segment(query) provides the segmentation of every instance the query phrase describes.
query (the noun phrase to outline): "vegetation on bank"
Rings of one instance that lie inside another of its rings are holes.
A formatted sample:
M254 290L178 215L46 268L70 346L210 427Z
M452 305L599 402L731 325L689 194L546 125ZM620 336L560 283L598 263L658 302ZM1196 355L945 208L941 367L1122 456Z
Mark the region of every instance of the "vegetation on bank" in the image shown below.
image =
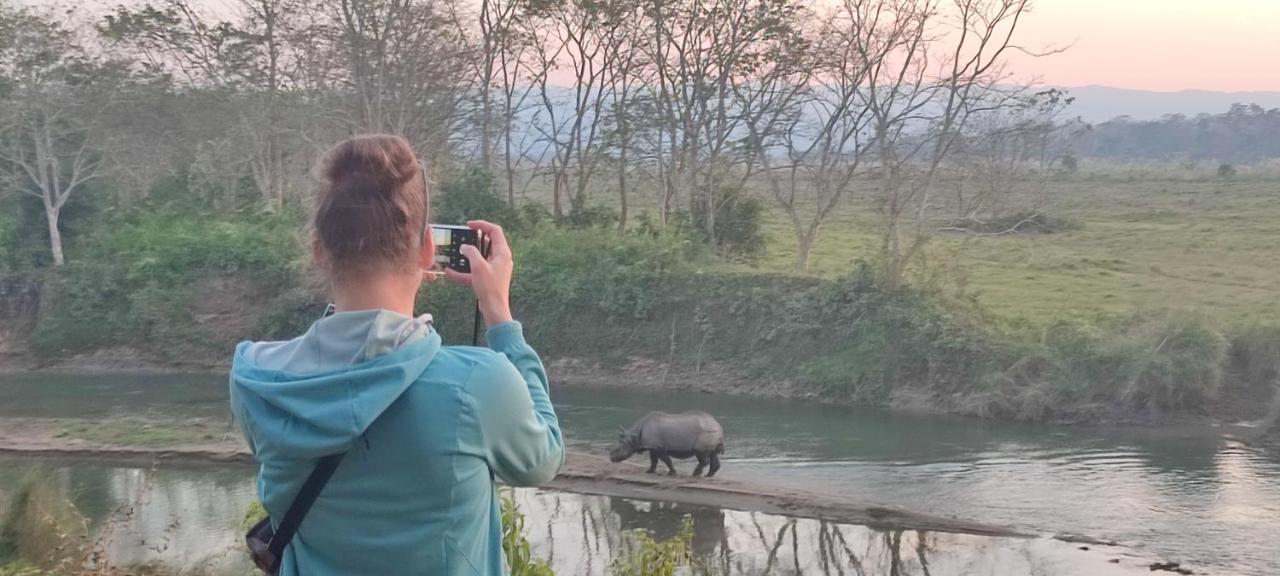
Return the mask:
M904 282L888 280L874 259L857 260L849 272L833 277L775 274L728 261L712 252L692 228L639 226L618 233L607 208L557 221L536 207L514 212L493 194L484 174L469 173L442 187L436 215L452 220L483 216L506 224L518 254L513 300L531 338L545 354L619 367L638 358L670 366L675 387L680 376L711 371L739 380L722 384L725 391L775 390L834 403L918 407L995 418L1078 421L1211 412L1224 390L1264 390L1275 380L1280 354L1280 330L1258 325L1224 326L1208 315L1160 310L1092 317L1068 316L1041 322L1012 322L995 315L942 265L918 269ZM301 332L323 310L323 291L309 275L302 234L303 214L288 211L226 215L160 203L123 210L99 209L68 242L68 265L36 274L43 282L41 313L29 340L32 352L48 361L106 348L130 348L160 363L218 364L239 338L286 338ZM432 312L448 342L469 341L472 310L467 290L442 282L425 285L422 312ZM20 242L9 253L24 252Z

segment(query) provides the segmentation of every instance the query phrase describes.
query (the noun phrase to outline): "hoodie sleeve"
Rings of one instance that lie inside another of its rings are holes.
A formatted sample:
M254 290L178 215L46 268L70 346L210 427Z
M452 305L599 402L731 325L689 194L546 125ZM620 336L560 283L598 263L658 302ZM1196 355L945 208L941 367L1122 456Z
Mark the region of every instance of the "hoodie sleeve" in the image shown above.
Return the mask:
M532 486L547 482L554 478L564 460L564 445L560 427L549 397L546 372L537 354L524 340L521 325L514 321L491 328L485 336L490 348L503 356L485 365L477 366L471 376L468 388L477 401L484 455L494 473L507 484L515 486Z

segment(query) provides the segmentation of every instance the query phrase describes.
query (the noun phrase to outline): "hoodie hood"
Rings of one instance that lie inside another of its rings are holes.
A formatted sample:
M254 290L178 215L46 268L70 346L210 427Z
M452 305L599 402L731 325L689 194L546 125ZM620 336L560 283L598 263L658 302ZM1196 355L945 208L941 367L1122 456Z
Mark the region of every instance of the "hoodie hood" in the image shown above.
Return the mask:
M231 399L235 416L247 433L260 460L275 458L315 458L349 449L370 425L420 377L442 346L440 337L429 324L429 317L413 318L383 310L342 312L316 321L304 335L286 342L244 342L237 346L231 374Z

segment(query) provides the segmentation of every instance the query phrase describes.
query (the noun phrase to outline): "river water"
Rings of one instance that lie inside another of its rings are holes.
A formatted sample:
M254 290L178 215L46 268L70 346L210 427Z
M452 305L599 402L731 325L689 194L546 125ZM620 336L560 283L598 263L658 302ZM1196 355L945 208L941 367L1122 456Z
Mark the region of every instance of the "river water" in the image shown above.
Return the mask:
M627 543L626 530L646 527L661 537L674 533L685 513L695 520L695 549L722 574L925 574L1004 574L1136 574L1151 560L1173 560L1207 574L1280 574L1280 456L1224 440L1208 429L1109 429L1018 425L783 402L664 392L573 388L553 392L569 443L575 449L599 453L607 449L618 428L651 409L703 409L719 417L728 435L722 476L846 496L871 504L1006 526L1041 534L1073 533L1120 542L1121 546L1078 551L1076 546L1044 538L1026 540L909 532L889 532L760 514L530 490L518 491L536 554L550 558L560 574L599 574ZM158 559L184 567L225 563L235 569L240 557L235 545L238 519L252 496L252 470L240 466L140 469L100 462L51 462L59 489L73 496L79 509L98 524L129 501L141 511L110 547L114 558L131 561ZM0 416L91 418L123 414L226 417L226 382L218 376L101 376L9 375L0 377ZM0 468L0 491L15 484L32 461L8 459ZM684 474L693 466L677 464Z

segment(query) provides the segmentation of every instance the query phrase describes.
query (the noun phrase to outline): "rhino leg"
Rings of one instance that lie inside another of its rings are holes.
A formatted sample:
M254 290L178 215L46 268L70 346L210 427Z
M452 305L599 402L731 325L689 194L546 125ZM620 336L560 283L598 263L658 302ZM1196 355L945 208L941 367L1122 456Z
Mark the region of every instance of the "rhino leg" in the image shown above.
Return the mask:
M659 456L657 452L651 450L650 455L650 466L647 471L647 473L652 474L656 472L657 467L659 460Z
M710 461L710 469L708 475L709 478L714 476L720 468L720 464L719 455L713 452L709 457Z
M695 454L698 461L698 464L694 471L692 475L694 477L700 477L702 473L708 462L708 458L706 454L700 452Z
M676 470L670 457L665 452L661 452L657 454L660 460L667 466L668 470L668 475L673 476L677 475Z

